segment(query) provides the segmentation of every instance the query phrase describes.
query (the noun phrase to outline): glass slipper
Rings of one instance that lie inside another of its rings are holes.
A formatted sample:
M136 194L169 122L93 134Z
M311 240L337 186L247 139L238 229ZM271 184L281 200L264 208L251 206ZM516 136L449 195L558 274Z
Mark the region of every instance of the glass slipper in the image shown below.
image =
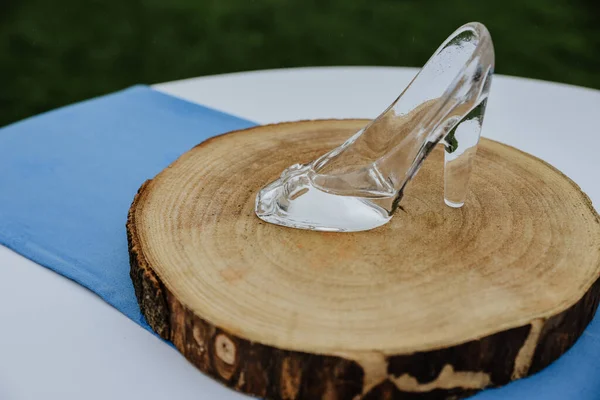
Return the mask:
M438 49L395 101L375 119L340 145L308 164L295 164L284 170L279 178L263 187L256 196L255 211L257 216L267 222L288 227L321 231L361 231L375 228L389 222L401 201L405 187L416 174L431 150L441 141L445 145L444 201L449 207L461 207L465 200L474 157L479 139L494 68L494 52L491 37L485 26L479 23L469 23L456 30Z

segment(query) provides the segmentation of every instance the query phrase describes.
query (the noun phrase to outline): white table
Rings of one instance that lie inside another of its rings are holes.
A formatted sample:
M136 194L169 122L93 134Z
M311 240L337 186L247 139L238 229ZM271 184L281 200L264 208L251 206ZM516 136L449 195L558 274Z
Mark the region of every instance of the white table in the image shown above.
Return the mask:
M69 400L144 399L185 399L230 400L247 398L223 387L201 374L177 352L141 328L87 290L56 274L0 246L0 400L53 399ZM156 85L158 90L253 120L260 123L319 118L374 117L396 97L418 70L409 68L314 68L252 72L206 77ZM600 116L600 91L553 83L501 76L495 76L483 131L484 136L518 147L551 163L577 182L592 199L598 210L600 206L600 131L597 120Z

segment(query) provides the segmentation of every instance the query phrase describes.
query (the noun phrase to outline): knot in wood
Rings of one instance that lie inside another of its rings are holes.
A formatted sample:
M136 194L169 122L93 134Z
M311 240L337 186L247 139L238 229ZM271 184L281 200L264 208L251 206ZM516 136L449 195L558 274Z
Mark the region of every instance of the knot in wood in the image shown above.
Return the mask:
M215 352L218 358L228 365L234 365L236 358L236 347L232 340L223 334L218 334L215 340Z

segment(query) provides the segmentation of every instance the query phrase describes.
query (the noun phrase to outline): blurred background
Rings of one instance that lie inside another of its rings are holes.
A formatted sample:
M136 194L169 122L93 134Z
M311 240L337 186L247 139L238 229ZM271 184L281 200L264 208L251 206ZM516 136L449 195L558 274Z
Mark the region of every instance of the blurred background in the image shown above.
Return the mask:
M150 84L204 75L259 69L309 66L348 65L421 66L448 35L462 24L471 21L480 21L487 25L496 45L496 73L550 80L600 89L600 0L505 0L501 1L433 0L78 0L0 0L0 126L60 106L117 90L138 83Z

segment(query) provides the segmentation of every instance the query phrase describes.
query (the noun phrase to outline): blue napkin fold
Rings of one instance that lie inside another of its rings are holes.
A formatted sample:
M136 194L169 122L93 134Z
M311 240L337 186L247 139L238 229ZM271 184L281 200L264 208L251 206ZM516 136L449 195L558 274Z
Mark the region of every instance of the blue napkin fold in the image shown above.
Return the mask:
M249 121L157 92L145 86L137 86L120 92L66 107L25 120L0 129L0 243L34 261L87 287L134 321L150 330L139 310L130 279L125 225L128 209L138 188L145 180L153 177L188 149L214 135L255 125ZM548 368L536 375L499 389L487 390L472 398L478 400L505 400L557 399L600 400L600 317L596 317L573 348Z

